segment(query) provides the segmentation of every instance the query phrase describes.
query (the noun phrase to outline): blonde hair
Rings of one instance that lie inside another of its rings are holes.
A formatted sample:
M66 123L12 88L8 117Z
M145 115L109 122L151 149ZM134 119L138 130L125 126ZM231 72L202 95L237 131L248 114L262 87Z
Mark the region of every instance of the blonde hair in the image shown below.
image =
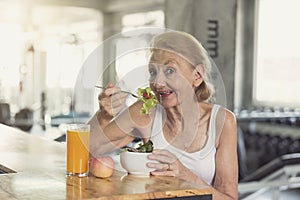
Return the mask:
M195 93L199 101L209 101L214 93L214 89L211 83L211 70L212 66L207 52L201 44L196 38L189 34L184 32L176 31L170 31L158 35L153 38L150 46L152 51L156 49L168 51L175 54L180 56L191 64L195 69L197 65L201 65L203 68L203 73L201 73L202 79L203 77L203 82L195 89Z

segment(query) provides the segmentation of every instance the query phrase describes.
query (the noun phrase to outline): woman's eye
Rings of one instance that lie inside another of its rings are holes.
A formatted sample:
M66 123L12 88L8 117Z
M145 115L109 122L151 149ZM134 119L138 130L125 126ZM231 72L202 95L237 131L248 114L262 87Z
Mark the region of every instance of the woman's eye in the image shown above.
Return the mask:
M151 75L152 77L156 75L156 71L152 69L153 70L149 70L150 77Z
M166 74L170 74L174 73L174 69L172 68L167 68L165 72Z

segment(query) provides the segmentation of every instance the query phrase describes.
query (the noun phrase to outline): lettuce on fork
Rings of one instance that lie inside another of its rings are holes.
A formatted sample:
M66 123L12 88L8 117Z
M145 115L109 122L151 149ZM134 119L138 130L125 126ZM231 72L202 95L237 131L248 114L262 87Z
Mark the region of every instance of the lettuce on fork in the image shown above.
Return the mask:
M150 108L155 106L157 103L156 97L155 96L153 92L150 87L145 87L147 88L138 88L137 95L139 100L143 101L143 105L140 111L141 114L149 114L149 112Z

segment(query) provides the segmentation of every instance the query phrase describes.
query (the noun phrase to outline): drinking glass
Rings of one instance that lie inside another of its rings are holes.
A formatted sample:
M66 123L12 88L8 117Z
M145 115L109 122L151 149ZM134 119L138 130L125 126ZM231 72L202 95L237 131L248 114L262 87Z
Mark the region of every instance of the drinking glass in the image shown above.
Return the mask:
M74 176L83 177L88 175L89 169L89 151L90 129L90 125L86 124L68 124L67 126L66 137L66 142L67 148L66 155L67 165L66 170L66 174L70 176Z

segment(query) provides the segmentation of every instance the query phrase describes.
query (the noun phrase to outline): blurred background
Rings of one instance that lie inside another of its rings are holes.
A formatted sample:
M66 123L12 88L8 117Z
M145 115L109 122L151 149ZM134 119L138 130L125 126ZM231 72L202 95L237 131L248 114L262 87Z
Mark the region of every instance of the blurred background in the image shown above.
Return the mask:
M105 49L103 57L114 58L123 47L137 40L124 32L141 27L150 27L165 28L185 31L195 36L204 46L218 67L222 76L226 93L226 106L236 114L239 128L239 140L240 180L256 180L248 177L263 166L287 154L300 153L300 78L300 28L298 24L300 3L298 0L148 0L63 0L0 0L0 123L19 128L31 134L37 134L52 139L56 139L63 135L61 125L72 122L75 114L78 121L86 122L97 109L95 90L88 91L77 100L72 99L77 76L84 62L92 52L108 38L121 33L121 36ZM136 52L113 63L113 67L102 81L104 86L108 81L115 81L113 77L121 77L132 69L132 62L143 63L147 59L144 54ZM88 102L94 106L84 106ZM147 41L147 36L140 39Z
M0 102L9 104L9 113L0 119L5 123L23 123L15 117L23 109L23 115L32 115L33 122L50 123L51 118L61 115L69 115L72 111L72 94L77 76L84 62L92 51L108 37L128 29L140 26L157 26L164 27L163 1L149 1L145 3L134 1L127 3L120 1L66 1L62 2L49 0L45 1L10 1L0 0L0 7L0 52L1 56L0 63ZM90 115L92 111L80 109L80 112ZM94 98L91 94L83 97L87 99Z

